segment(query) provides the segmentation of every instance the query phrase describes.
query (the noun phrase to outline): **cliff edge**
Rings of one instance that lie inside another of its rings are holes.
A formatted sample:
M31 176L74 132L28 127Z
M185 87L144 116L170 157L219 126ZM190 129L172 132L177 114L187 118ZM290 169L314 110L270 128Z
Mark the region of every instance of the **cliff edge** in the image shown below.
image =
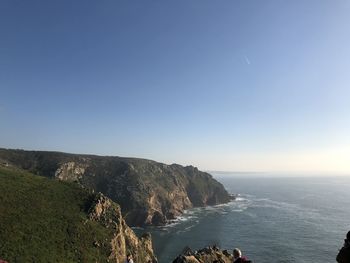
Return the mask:
M213 178L210 174L203 172L192 166L183 166L175 164L169 165L149 160L133 158L71 154L56 152L32 151L0 149L0 163L7 165L24 169L38 175L65 181L76 182L86 188L102 193L121 205L123 215L130 226L155 225L162 225L182 214L184 210L194 207L219 204L228 202L232 199L223 186Z

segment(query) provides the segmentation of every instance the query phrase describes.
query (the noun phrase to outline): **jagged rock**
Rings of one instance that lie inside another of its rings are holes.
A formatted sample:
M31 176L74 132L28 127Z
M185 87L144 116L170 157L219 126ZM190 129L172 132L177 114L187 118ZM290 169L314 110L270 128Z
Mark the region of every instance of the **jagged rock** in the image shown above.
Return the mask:
M222 251L225 256L228 257L233 256L227 251L229 250L224 250Z
M114 235L110 242L111 249L109 258L110 262L123 263L125 260L127 253L132 253L135 263L151 262L154 263L158 261L154 255L150 233L145 233L140 239L136 236L132 229L128 226L122 216L120 208L117 204L114 203L108 198L99 192L95 197L89 210L89 216L90 220L97 221L106 227L114 230Z
M175 263L203 263L203 262L199 260L194 256L181 256L177 258L172 262Z
M121 205L123 215L128 224L132 226L151 225L162 225L182 214L184 210L189 208L229 202L232 198L220 183L213 179L210 174L203 172L192 166L184 167L176 164L168 165L144 159L114 157L104 156L80 155L52 152L12 150L0 149L0 161L27 170L39 175L66 181L74 181L86 188L102 193Z
M177 257L173 262L174 263L214 263L212 262L219 263L232 263L233 257L227 250L221 250L216 246L212 246L214 247L207 247L203 249L196 251L192 251L190 248L186 247L182 254Z
M80 179L81 179L85 172L85 169L89 166L85 163L67 162L68 163L64 163L56 170L55 175L55 177L61 180L72 181L77 181Z
M194 253L190 247L187 246L183 249L182 254L182 255L187 256L191 256L193 253L194 255Z

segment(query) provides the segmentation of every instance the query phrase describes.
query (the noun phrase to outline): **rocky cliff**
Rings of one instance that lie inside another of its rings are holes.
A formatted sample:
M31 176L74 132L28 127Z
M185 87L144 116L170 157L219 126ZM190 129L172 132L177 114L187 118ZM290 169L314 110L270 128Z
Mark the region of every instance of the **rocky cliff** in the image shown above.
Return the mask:
M100 262L125 263L126 253L132 253L135 263L153 263L157 261L153 253L151 238L148 233L139 238L135 234L127 225L121 214L120 206L102 194L94 194L73 183L61 182L33 175L9 166L5 168L0 163L0 238L1 242L0 249L0 257L10 262Z
M123 214L128 224L133 226L148 225L162 225L178 216L186 209L198 206L212 205L229 202L230 196L221 184L214 179L210 174L200 171L196 168L191 166L184 167L176 164L168 165L145 159L115 157L105 156L79 155L54 152L31 151L0 149L0 163L21 168L42 176L68 181L78 182L82 186L104 194L121 205Z
M189 248L184 249L183 253L176 258L173 262L174 263L232 263L233 259L233 256L226 250L220 250L218 247L214 246L213 247L209 247L196 251L194 251Z
M146 233L139 238L135 234L131 228L126 223L121 214L120 207L111 200L100 193L94 196L93 200L88 212L89 219L103 225L106 228L113 230L113 234L110 240L108 240L110 247L110 253L107 259L111 262L125 262L126 254L131 253L135 262L146 263L150 262L151 263L157 262L153 252L152 242L150 234ZM95 240L94 244L97 248L106 245Z

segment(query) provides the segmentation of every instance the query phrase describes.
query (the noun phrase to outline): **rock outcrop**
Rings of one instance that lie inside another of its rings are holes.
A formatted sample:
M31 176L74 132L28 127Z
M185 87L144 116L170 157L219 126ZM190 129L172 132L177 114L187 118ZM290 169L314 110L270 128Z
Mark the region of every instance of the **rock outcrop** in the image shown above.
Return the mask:
M192 166L184 167L176 164L168 165L145 159L69 154L65 153L0 149L0 162L27 170L38 175L66 181L74 181L86 188L102 193L121 205L123 215L127 223L132 226L153 225L162 225L182 214L185 209L201 206L212 205L228 202L232 199L222 185L214 179L210 174L203 172Z
M130 227L126 223L121 214L120 207L111 200L100 193L95 196L95 197L89 210L89 219L97 222L101 224L105 227L113 230L113 235L110 241L110 246L111 250L108 258L110 262L120 263L125 262L126 254L131 253L132 254L135 262L156 263L157 259L154 255L151 238L150 234L147 233L138 238ZM101 246L101 244L95 240L94 245L97 246Z
M189 248L185 248L182 254L177 257L173 262L174 263L232 263L233 257L227 250L220 250L218 247L214 246L213 247L209 247L196 251L194 251Z

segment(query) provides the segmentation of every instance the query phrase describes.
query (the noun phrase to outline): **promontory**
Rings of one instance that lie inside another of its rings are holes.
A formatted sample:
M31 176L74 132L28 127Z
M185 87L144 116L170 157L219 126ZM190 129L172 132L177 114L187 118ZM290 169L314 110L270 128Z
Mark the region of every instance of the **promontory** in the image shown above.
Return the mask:
M221 183L215 180L209 173L203 172L192 166L183 166L176 164L169 165L145 159L105 156L88 155L41 151L30 151L6 149L0 149L0 163L4 166L16 167L38 175L63 181L75 182L83 187L103 194L120 205L122 213L128 225L133 226L156 225L162 225L182 214L185 209L196 207L226 203L230 201L230 196Z

